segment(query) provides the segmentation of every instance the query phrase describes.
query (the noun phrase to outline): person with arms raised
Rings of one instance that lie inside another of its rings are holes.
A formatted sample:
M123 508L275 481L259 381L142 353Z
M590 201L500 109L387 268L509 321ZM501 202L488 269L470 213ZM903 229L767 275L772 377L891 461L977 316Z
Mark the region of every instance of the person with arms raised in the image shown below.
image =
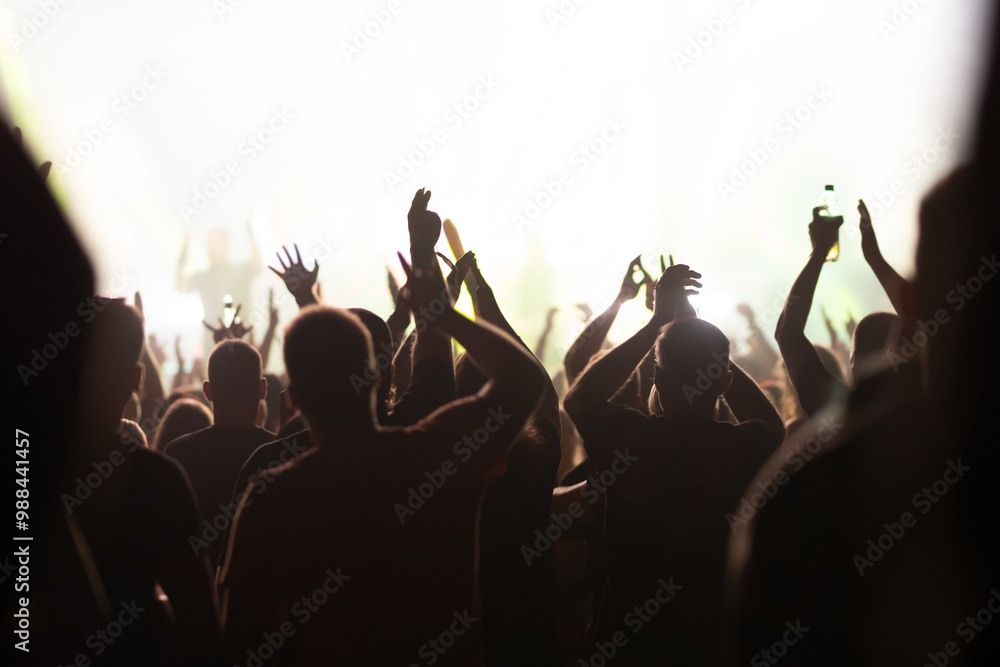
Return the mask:
M355 314L329 307L305 308L285 331L284 352L291 396L309 424L315 447L275 473L266 493L246 497L239 509L221 579L228 657L242 664L259 646L265 633L280 632L297 665L425 663L467 665L479 662L482 625L473 590L477 504L489 479L502 470L505 452L539 402L545 377L535 361L511 338L490 325L473 323L454 310L433 251L442 227L439 216L425 209L430 193L419 190L408 215L413 267L405 290L407 302L417 319L417 329L455 338L476 361L489 380L479 393L446 405L410 428L382 428L376 417L377 380L363 392L357 392L350 377L371 375L375 365L371 337Z
M613 665L658 665L666 658L684 665L712 664L714 635L721 609L725 554L730 528L726 516L735 509L748 482L785 436L781 419L764 393L729 357L729 341L717 327L696 317L688 299L701 276L684 265L668 266L656 285L653 314L648 324L588 368L568 393L563 404L583 436L588 456L600 470L607 497L606 536L610 586L601 611L596 636L599 646L616 653ZM653 346L656 354L654 380L661 415L648 415L610 400ZM717 421L720 396L724 398L739 425Z

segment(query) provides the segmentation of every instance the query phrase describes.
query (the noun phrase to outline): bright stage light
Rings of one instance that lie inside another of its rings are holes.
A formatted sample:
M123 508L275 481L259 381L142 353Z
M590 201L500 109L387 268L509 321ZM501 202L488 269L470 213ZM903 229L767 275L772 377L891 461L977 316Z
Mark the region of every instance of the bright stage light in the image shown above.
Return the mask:
M978 0L936 3L857 0L820 4L790 0L695 2L434 2L204 1L52 3L52 12L32 0L15 0L0 11L2 102L38 157L58 163L52 179L97 265L101 285L116 268L127 268L145 293L150 323L198 339L197 297L171 294L182 234L193 234L192 271L204 263L203 237L212 226L230 230L235 259L247 258L246 220L259 209L254 234L266 261L280 245L298 243L307 258L320 257L323 293L329 302L389 313L385 267L407 246L405 212L417 187L432 189L431 207L454 221L527 341L537 338L550 305L561 305L560 335L569 330L572 304L587 300L597 312L612 298L632 257L669 253L705 275L702 311L729 332L740 326L732 307L743 301L762 311L787 290L808 253L807 224L823 184L835 183L850 227L858 224L853 205L863 196L872 210L885 255L904 275L912 270L918 199L962 158L971 135L988 3ZM825 268L815 302L840 319L890 307L853 240L842 236L842 259ZM256 301L281 284L265 270L254 285ZM821 318L812 317L808 332L819 341L825 336Z

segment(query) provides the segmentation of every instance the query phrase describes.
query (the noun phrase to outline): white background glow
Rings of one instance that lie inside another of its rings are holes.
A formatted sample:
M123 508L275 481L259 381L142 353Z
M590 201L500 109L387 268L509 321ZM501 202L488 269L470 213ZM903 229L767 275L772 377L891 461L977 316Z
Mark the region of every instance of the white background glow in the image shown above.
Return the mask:
M178 0L167 2L15 0L0 8L0 76L4 114L21 126L36 158L80 164L49 179L94 259L101 293L143 291L149 328L167 339L181 332L192 352L201 342L199 297L173 292L176 259L185 230L193 236L191 269L204 265L203 234L215 226L231 230L234 259L246 258L249 219L266 263L280 244L298 243L305 256L323 255L320 277L326 302L390 312L384 268L407 246L405 214L415 188L430 187L432 209L453 220L526 341L535 341L550 303L562 306L546 361L553 366L580 327L573 303L588 301L597 313L612 299L631 259L641 253L651 271L663 251L704 274L700 313L739 339L742 334L734 306L744 300L756 306L767 329L809 250L807 224L825 183L836 184L848 227L857 228L856 201L863 196L873 210L883 254L904 275L911 273L919 198L963 156L972 132L987 12L984 1L754 0L672 3L610 0L484 3L426 0L370 2ZM824 269L808 333L826 343L819 305L838 320L890 307L850 235L841 232L841 260ZM241 170L189 221L181 212L230 160ZM775 151L735 191L724 195L718 187L770 140ZM245 140L265 129L277 108L294 119L250 160ZM385 177L429 141L435 150L393 188ZM642 317L641 298L624 311L611 337L620 341ZM593 159L579 152L608 126L614 139ZM518 228L513 214L525 215L529 200L546 205L528 225ZM259 298L281 283L265 270L254 285ZM550 201L542 194L563 170L568 184ZM938 154L934 139L947 128L959 137ZM896 180L899 194L889 206L876 205ZM158 67L163 80L132 93ZM290 299L281 307L284 322L295 313ZM922 168L911 160L934 155ZM131 276L123 289L114 274ZM796 127L784 118L799 111ZM366 28L375 35L355 42Z

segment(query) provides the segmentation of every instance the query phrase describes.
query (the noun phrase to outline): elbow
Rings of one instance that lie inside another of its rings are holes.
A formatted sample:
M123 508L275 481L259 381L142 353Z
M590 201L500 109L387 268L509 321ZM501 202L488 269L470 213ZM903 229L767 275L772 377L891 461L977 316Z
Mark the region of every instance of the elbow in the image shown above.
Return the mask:
M787 331L785 320L785 315L783 311L778 320L774 333L775 341L778 343L779 347L786 341Z

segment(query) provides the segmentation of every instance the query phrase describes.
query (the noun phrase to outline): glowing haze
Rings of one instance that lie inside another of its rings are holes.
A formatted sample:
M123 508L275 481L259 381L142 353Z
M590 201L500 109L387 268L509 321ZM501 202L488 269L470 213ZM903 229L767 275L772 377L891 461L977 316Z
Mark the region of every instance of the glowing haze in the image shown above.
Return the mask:
M93 256L102 293L143 291L149 328L168 339L181 332L191 353L200 345L200 301L173 290L176 263L184 233L192 234L191 271L205 265L204 232L217 226L230 230L233 259L246 259L248 221L267 264L280 244L298 243L306 257L320 257L323 296L330 304L363 306L387 315L386 267L407 244L405 212L417 187L432 189L431 208L452 219L526 341L536 339L551 304L562 307L546 361L553 366L581 325L574 303L587 302L598 312L613 298L631 259L640 253L652 273L662 251L704 274L699 311L738 339L743 334L734 305L749 301L768 329L809 249L807 225L825 184L835 184L848 229L857 229L856 199L866 198L885 256L905 275L912 271L917 207L923 192L962 159L971 134L987 11L985 2L731 0L677 3L610 0L476 3L453 0L383 0L349 3L207 0L162 2L14 0L0 8L0 77L4 114L22 128L36 158L57 163L50 181ZM825 343L819 304L837 321L890 306L861 257L857 238L844 230L840 260L824 271L808 333ZM624 311L611 337L619 341L642 316L641 297ZM280 283L265 269L254 286L258 301ZM244 317L265 316L261 302L244 305ZM290 298L280 306L284 321L295 312Z

